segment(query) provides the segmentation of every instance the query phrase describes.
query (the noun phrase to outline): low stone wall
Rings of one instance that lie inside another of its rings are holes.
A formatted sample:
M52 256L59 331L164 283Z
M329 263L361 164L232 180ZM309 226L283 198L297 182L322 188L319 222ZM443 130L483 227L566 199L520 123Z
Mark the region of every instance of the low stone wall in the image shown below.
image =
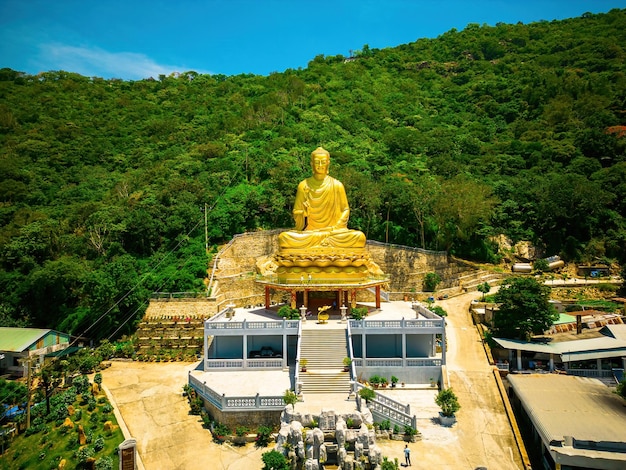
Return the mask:
M207 319L216 313L215 308L215 300L210 298L197 299L181 298L166 298L162 299L151 299L148 307L144 315L144 320L149 320L153 319L158 320L175 318L179 321L183 321L188 318L191 319Z
M204 406L210 416L213 420L224 424L233 430L238 426L245 426L251 429L255 429L259 426L264 425L269 427L273 427L279 423L282 411L278 410L274 411L270 410L252 410L230 411L222 411L210 402L203 398Z

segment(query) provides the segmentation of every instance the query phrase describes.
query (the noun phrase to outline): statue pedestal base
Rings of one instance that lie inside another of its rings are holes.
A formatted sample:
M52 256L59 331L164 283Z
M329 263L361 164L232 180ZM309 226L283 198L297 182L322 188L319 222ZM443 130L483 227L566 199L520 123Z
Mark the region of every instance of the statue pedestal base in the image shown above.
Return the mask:
M274 261L278 267L275 273L279 279L289 282L297 282L301 284L339 281L358 282L368 278L372 264L368 250L364 248L343 249L328 247L316 247L304 250L298 249L281 249L275 256Z

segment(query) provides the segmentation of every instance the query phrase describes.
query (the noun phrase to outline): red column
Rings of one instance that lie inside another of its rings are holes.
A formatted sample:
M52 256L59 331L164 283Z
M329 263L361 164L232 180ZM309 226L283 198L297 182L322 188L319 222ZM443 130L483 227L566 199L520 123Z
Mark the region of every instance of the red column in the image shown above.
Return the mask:
M297 300L297 293L296 289L292 289L291 292L291 308L293 309L297 308L296 302Z
M376 308L379 309L380 309L381 303L380 299L381 295L381 289L380 285L377 285L375 288L376 302Z

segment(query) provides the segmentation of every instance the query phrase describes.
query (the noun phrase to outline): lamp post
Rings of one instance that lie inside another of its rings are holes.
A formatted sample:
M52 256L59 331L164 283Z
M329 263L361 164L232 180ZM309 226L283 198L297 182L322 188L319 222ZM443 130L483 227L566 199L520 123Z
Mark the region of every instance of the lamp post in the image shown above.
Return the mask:
M345 323L346 321L347 307L343 303L342 306L340 307L341 315L341 323Z
M300 317L303 322L306 322L306 307L303 305L302 305L299 310L300 310Z

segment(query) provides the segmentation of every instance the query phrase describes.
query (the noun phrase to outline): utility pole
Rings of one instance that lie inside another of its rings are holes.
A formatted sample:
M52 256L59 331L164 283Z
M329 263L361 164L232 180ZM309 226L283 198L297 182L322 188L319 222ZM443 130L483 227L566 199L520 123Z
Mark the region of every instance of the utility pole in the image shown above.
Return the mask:
M204 213L205 233L205 250L207 255L209 251L208 248L208 219L207 212L208 212L207 208L207 204L205 201L204 208Z
M31 357L27 355L27 357L20 360L26 366L27 370L27 394L26 415L26 429L30 428L31 406L31 387L32 383L31 368Z

